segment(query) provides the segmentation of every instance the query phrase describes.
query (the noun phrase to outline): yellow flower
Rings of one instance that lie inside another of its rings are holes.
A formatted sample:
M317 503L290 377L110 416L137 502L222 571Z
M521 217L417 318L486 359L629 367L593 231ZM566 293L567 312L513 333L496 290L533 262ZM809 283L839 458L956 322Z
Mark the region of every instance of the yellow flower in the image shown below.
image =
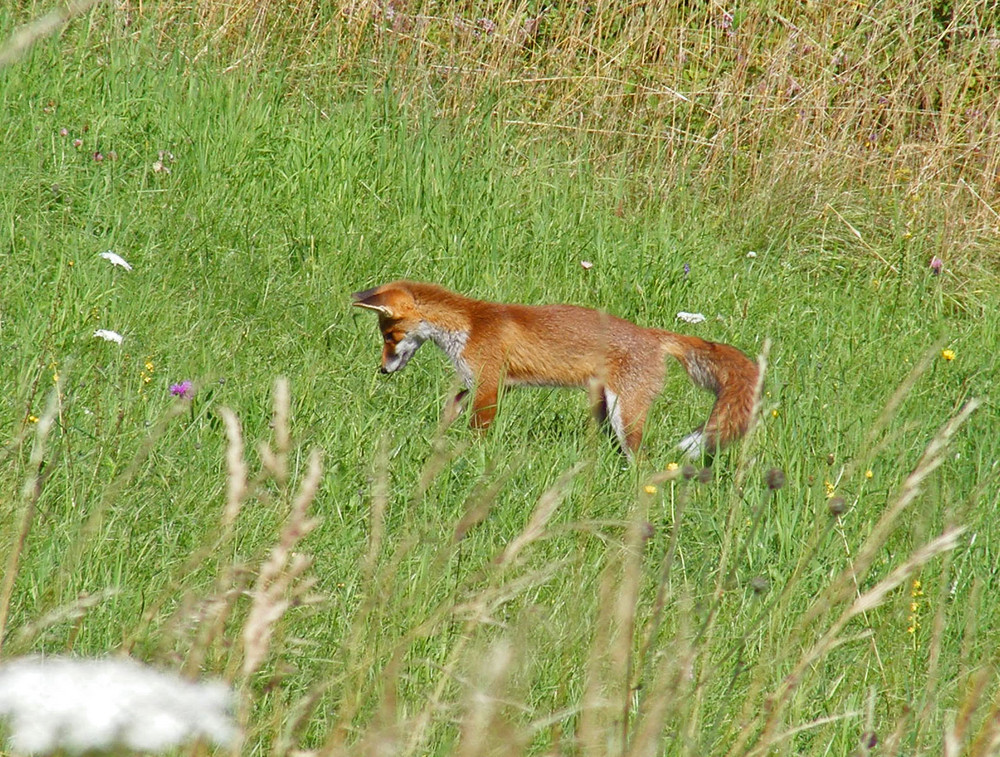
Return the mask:
M28 421L33 424L38 422L39 418L33 414L28 416Z
M825 480L824 484L826 491L826 497L833 497L835 493L835 485L828 480Z
M777 418L779 414L778 410L776 409L772 409L771 414L773 418Z
M656 493L657 490L655 486L651 485L647 485L643 488L646 493L651 495Z
M865 478L869 480L873 478L873 472L871 469L867 469L865 473Z
M943 349L941 353L941 358L947 361L951 361L955 359L956 355L954 351L950 349Z
M666 465L666 470L671 472L677 470L679 466L677 462L671 462Z
M152 362L148 360L145 364L146 371L153 372L154 368L154 366Z

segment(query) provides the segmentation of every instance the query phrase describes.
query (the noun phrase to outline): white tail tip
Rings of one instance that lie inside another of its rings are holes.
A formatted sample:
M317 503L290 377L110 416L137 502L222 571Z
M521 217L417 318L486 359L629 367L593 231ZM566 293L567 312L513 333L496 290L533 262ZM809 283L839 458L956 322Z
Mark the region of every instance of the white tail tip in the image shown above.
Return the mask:
M692 459L699 458L704 454L706 445L706 440L704 432L700 430L693 432L683 439L678 444L678 449Z

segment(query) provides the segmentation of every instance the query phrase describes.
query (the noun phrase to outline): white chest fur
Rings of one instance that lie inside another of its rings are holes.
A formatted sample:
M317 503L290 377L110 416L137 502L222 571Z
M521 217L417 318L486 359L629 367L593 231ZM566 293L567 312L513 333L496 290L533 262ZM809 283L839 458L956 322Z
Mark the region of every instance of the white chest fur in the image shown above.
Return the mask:
M474 379L473 373L469 365L462 356L469 336L468 332L447 330L423 320L419 328L418 334L423 339L432 341L445 352L451 361L460 379L467 388L472 388Z

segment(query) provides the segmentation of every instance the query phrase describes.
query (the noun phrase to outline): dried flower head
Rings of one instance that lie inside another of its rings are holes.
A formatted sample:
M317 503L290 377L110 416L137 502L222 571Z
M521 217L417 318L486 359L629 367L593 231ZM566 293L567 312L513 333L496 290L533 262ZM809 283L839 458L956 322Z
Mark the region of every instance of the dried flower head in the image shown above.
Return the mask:
M25 754L50 754L59 751L75 754L124 748L144 752L163 752L191 739L203 738L220 745L232 745L239 732L231 717L232 693L222 682L191 682L171 673L160 672L127 658L113 659L41 658L19 658L0 667L0 716L8 719L10 745L13 751Z
M768 470L765 476L766 483L769 489L776 490L780 489L784 486L785 480L785 476L782 470L777 468L773 468Z
M827 503L829 512L834 516L838 517L846 512L847 506L845 500L841 497L831 497Z

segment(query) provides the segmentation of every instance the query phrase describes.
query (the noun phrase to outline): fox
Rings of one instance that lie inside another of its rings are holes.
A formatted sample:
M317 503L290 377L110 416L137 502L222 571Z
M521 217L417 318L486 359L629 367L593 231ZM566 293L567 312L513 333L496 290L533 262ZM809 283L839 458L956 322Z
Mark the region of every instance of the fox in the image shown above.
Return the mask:
M751 423L757 398L758 365L735 347L661 329L643 327L602 311L575 305L533 305L507 304L473 299L432 283L399 280L352 294L352 306L376 312L383 343L380 372L387 375L403 370L423 342L432 341L447 355L464 387L453 400L458 408L472 391L470 425L485 432L496 416L499 390L511 386L551 386L584 388L590 391L593 414L601 425L610 426L627 458L632 460L639 451L650 406L661 391L666 373L666 356L677 359L695 385L713 393L716 398L706 422L680 441L678 448L692 460L712 454L746 434Z

